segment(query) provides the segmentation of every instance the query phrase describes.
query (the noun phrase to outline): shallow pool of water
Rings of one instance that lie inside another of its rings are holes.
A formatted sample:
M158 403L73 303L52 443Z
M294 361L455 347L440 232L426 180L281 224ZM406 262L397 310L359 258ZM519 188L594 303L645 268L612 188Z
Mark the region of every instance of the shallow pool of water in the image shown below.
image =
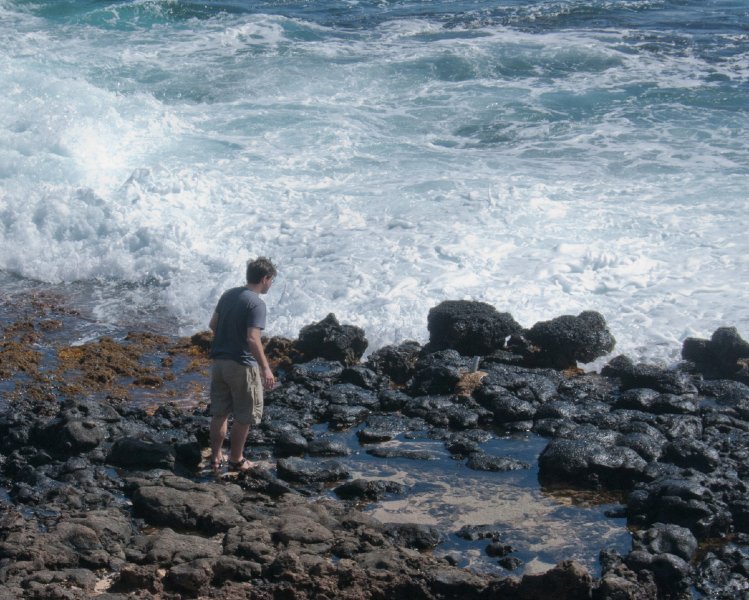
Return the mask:
M465 460L456 460L447 451L442 441L416 436L400 436L384 445L410 450L425 450L437 456L436 460L416 460L405 458L377 458L365 452L373 445L360 445L355 430L327 434L344 440L354 451L352 455L341 460L351 472L352 478L395 480L408 488L403 495L384 499L364 509L383 523L420 523L435 526L443 532L445 539L434 552L439 555L452 554L461 566L467 566L478 571L515 574L544 572L563 559L574 559L582 563L595 575L600 575L599 554L601 549L612 548L624 554L630 550L631 538L624 518L609 518L605 513L619 507L618 498L571 490L545 490L539 485L537 457L547 444L547 439L529 433L498 437L480 445L487 453L521 460L532 465L527 469L504 472L475 471L468 468ZM485 552L489 539L468 541L458 536L458 531L465 526L488 526L499 534L499 543L513 547L510 556L523 561L516 569L506 569Z

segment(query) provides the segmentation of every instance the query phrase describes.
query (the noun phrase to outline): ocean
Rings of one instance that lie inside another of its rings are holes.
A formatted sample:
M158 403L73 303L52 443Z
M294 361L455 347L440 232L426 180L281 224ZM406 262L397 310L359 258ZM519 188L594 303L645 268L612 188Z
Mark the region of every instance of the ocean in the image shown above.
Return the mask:
M245 261L260 254L273 258L281 274L268 296L270 335L296 336L301 327L334 312L340 321L364 327L372 349L407 339L427 341L427 310L446 299L476 299L510 313L523 325L589 309L602 312L618 342L615 351L639 360L674 363L687 336L708 337L718 326L734 326L749 339L749 239L746 214L749 197L749 5L742 0L352 0L348 1L0 0L0 285L15 292L47 286L67 295L103 329L144 324L188 334L205 328L221 291L243 283Z

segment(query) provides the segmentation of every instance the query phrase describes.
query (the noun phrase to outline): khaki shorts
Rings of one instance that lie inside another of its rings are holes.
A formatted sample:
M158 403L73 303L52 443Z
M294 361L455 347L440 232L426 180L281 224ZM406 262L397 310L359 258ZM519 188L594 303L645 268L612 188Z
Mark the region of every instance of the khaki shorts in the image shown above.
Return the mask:
M258 425L261 420L264 406L263 399L263 391L258 365L246 366L232 360L224 359L216 359L213 364L210 391L211 402L210 411L211 416L226 416L233 414L235 421L242 424Z

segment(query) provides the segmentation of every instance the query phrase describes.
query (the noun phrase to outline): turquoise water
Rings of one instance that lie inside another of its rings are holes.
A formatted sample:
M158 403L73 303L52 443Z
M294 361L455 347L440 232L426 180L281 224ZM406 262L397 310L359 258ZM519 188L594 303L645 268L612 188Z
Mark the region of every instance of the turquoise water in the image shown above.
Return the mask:
M443 299L474 298L512 313L522 325L588 309L601 311L619 342L616 351L647 359L675 360L685 336L709 336L718 326L733 325L749 337L749 242L744 232L749 178L749 9L740 1L562 0L480 2L322 2L0 1L0 272L27 282L73 283L76 300L103 326L151 319L187 334L205 327L220 291L241 281L245 259L263 253L277 260L282 275L268 297L273 333L290 336L332 311L343 321L364 326L372 348L407 338L426 340L426 312Z

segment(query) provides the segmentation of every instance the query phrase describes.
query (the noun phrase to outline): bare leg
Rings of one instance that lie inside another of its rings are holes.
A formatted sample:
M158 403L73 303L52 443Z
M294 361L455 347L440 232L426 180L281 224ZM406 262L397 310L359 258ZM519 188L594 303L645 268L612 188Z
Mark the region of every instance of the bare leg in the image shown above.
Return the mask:
M229 460L234 463L238 463L243 457L244 448L250 427L250 424L242 424L235 421L232 426L230 444L230 455Z
M222 450L227 431L228 423L228 416L215 416L211 418L210 429L211 460L213 465L222 461L223 457Z

